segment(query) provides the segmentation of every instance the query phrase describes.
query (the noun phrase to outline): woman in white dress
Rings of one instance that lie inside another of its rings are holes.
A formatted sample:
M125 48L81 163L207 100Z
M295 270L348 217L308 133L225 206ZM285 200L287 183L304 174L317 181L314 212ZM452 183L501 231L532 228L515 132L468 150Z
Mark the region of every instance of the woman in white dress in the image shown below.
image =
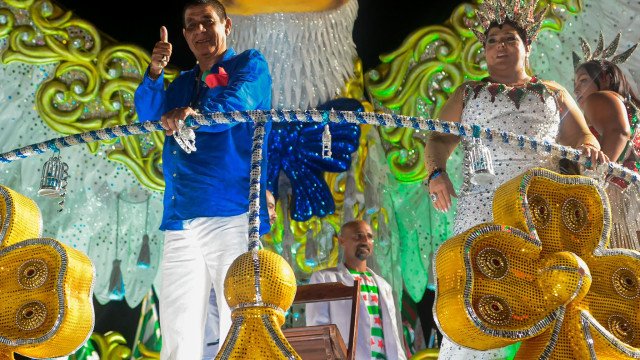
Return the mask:
M461 122L524 135L538 139L545 139L582 150L596 162L609 161L600 150L599 143L589 130L580 110L566 90L556 83L541 80L527 74L526 67L531 44L534 39L542 17L532 16L527 7L519 13L512 8L503 12L485 9L478 17L484 22L485 33L475 32L484 45L489 77L480 82L468 82L461 85L449 99L442 109L439 118L444 121ZM453 232L458 234L477 224L492 221L492 199L495 188L529 168L542 165L538 155L514 151L509 147L502 147L500 138L486 144L493 159L495 175L490 185L472 185L469 168L464 169L464 183L459 197ZM451 206L451 197L457 197L446 170L446 161L460 141L458 136L432 133L426 144L427 166L430 172L428 182L431 199L435 208L440 211L448 211ZM506 359L510 352L506 348L488 351L477 351L457 345L445 337L440 352L440 359ZM467 141L463 141L466 157L469 153ZM511 14L504 17L491 12ZM494 9L496 4L486 4Z

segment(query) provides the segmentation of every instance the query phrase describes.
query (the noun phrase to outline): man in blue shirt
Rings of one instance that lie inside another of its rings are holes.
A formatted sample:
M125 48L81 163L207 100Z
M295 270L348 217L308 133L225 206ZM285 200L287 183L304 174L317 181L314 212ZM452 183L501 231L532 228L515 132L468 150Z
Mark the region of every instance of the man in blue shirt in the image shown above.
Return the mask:
M197 152L185 153L172 135L182 126L186 116L221 111L269 109L271 104L271 79L266 61L257 50L249 50L237 55L226 43L226 38L231 30L231 23L221 3L216 0L191 0L185 5L183 34L198 63L194 68L183 73L164 90L164 68L170 59L172 47L165 28L161 27L161 40L154 46L149 67L135 95L136 108L140 121L161 120L166 132L163 154L163 172L165 180L164 209L161 230L165 231L164 253L161 268L160 314L163 339L161 359L202 359L205 318L210 291L216 294L219 317L220 342L224 341L231 323L230 311L224 298L223 285L227 269L236 257L247 251L250 162L254 124L248 123L231 125L219 124L198 127L195 131ZM269 220L265 198L266 180L264 170L261 179L261 235L269 231ZM266 169L266 155L262 161L262 168ZM266 153L266 135L262 154ZM264 127L268 135L270 123Z

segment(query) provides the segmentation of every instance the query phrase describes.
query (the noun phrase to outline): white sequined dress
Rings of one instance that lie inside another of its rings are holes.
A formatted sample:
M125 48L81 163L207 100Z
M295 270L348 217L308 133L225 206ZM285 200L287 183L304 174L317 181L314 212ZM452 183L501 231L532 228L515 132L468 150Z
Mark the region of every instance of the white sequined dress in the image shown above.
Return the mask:
M560 116L556 99L555 90L551 90L534 78L525 88L516 89L486 82L470 83L466 85L464 110L461 119L462 123L473 124L499 131L505 131L554 142L560 123ZM454 227L454 233L458 234L478 224L492 221L492 202L494 191L498 186L529 168L544 165L540 156L530 152L516 151L513 147L504 144L501 138L496 138L491 142L483 140L483 144L489 148L493 161L495 176L491 185L486 186L473 185L470 181L470 173L467 166L464 170L464 183L459 195ZM507 353L505 349L486 351L478 351L459 346L445 338L442 342L439 359L463 360L480 359L504 359ZM468 147L469 143L463 142L463 146ZM468 158L468 150L464 154Z

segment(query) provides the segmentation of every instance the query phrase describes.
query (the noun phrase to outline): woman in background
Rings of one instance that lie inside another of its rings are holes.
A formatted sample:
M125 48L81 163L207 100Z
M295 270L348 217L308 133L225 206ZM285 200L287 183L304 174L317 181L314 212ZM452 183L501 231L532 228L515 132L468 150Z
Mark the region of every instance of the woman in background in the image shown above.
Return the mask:
M593 134L598 138L603 152L612 160L637 173L640 145L640 138L636 138L636 131L638 124L638 109L640 101L618 64L624 62L632 53L637 45L620 54L607 59L615 53L620 39L620 34L604 51L597 51L592 55L586 41L582 39L584 54L583 62L579 63L579 57L575 53L576 65L574 84L574 92L578 103ZM606 190L611 204L612 218L611 248L626 248L640 250L640 241L638 237L640 208L637 197L625 192L629 183L618 177L608 177ZM602 35L598 48L603 49Z

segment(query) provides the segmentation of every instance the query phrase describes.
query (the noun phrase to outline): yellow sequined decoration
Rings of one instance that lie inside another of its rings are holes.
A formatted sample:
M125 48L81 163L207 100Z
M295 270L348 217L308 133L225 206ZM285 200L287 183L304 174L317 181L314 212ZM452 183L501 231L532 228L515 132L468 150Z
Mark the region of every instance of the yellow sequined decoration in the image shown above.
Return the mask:
M492 349L523 341L515 359L628 359L640 357L640 340L635 334L640 325L639 307L640 253L632 250L608 248L610 229L610 209L607 197L594 180L579 176L563 176L544 169L532 169L500 186L495 193L493 207L494 223L481 224L443 243L436 257L437 295L435 310L440 326L453 341L468 347L481 350Z
M85 342L92 331L94 320L92 294L94 271L92 263L86 255L51 238L41 238L42 222L40 212L34 201L0 185L0 305L0 359L13 359L14 353L37 358L45 358L65 356L72 352Z
M261 359L269 360L284 359L301 359L285 338L281 330L285 320L285 312L292 304L296 291L296 280L293 270L284 258L273 252L265 250L254 250L239 256L231 265L225 278L224 291L226 300L232 311L232 325L227 337L216 358L228 360Z

